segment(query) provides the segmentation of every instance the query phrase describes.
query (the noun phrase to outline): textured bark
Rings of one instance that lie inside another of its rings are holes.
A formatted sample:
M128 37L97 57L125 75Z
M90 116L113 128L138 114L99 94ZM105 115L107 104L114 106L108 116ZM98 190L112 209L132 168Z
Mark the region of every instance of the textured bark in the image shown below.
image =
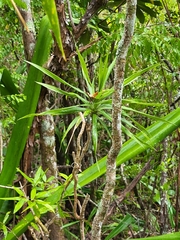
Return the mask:
M76 29L77 27L79 32L75 31L72 35L69 30L69 26L67 24L68 20L67 22L65 11L64 1L60 0L56 0L57 11L58 15L61 33L61 36L63 47L67 61L65 62L62 56L58 46L55 41L55 45L53 51L53 57L51 62L50 63L49 68L52 72L61 77L66 81L68 82L70 78L71 74L71 67L73 66L68 66L69 62L69 61L75 53L76 48L75 47L75 39L78 40L78 39L84 31L90 19L98 10L98 9L104 5L105 1L95 1L91 1L88 5L88 10L85 12L91 12L91 16L90 14L88 18L83 22L82 19L85 17L83 16L79 23L76 27ZM73 136L72 140L69 145L67 153L69 155L70 163L73 163L72 152L77 150L76 149L76 140L74 136ZM61 106L66 107L68 107L74 105L73 99L65 98L66 97L62 98ZM67 127L71 123L74 118L74 116L70 114L64 117L65 126L66 125ZM71 138L72 134L72 131L70 130L67 136L67 141ZM61 158L60 162L65 164L65 159ZM66 91L67 90L65 86L61 85L61 88ZM69 11L71 11L70 8ZM91 8L92 5L92 10Z
M23 38L24 50L26 60L31 61L33 55L35 44L35 29L31 10L30 1L31 0L24 0L22 1L26 3L28 9L19 9L20 12L25 22L25 23L28 27L29 32L26 30L22 24L22 34ZM26 145L23 155L20 165L21 169L26 175L30 175L31 169L31 165L33 157L34 139L35 134L37 131L37 124L36 119L35 119L31 128L29 136ZM30 187L25 187L25 191L27 195L29 195ZM25 179L22 179L22 185L24 186L26 181Z
M152 160L153 159L149 159L149 160L138 174L126 187L123 191L118 197L116 200L114 200L108 210L108 212L106 216L105 222L107 221L110 216L112 216L112 215L114 211L117 206L120 206L121 202L124 200L127 195L128 194L132 191L137 184L146 173L146 172L150 170L151 166L151 164L150 164Z
M122 38L118 45L117 53L117 57L115 69L114 86L114 91L112 105L113 108L112 113L112 145L108 154L107 161L106 183L102 198L99 205L96 215L93 221L92 228L92 239L101 240L101 231L104 219L111 200L114 192L115 183L116 175L116 159L121 148L122 143L121 128L121 117L122 101L123 85L125 68L127 52L133 35L136 15L136 8L137 0L127 0L127 5L125 25L124 33Z
M32 15L30 3L30 0L23 0L23 2L25 2L27 6L27 10L25 9L19 9L22 16L29 30L29 33L26 29L25 30L23 25L22 27L22 32L24 47L25 56L28 61L30 61L32 58L34 50L35 44L35 29Z
M46 115L41 117L40 122L40 138L42 165L43 170L46 171L46 175L48 178L52 176L56 177L55 178L54 182L51 183L55 185L56 187L57 183L58 172L56 155L55 144L55 143L54 120L52 115ZM48 220L52 221L51 225L49 227L49 234L50 240L55 240L53 239L61 240L65 239L64 236L64 232L60 229L61 225L61 219L58 214L58 210L56 210L56 213L49 212L47 215ZM46 95L42 98L41 107L40 111L42 112L47 110L48 102L47 100ZM43 89L42 92L46 91L47 90ZM44 94L41 94L41 97L44 96Z

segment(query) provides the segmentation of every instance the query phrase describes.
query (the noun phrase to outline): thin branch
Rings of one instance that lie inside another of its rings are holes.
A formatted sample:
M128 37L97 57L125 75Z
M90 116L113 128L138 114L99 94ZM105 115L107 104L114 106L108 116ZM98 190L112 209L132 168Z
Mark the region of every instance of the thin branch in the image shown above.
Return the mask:
M24 27L29 34L29 29L26 23L19 10L17 6L16 7L16 2L15 4L14 0L11 0L11 2L19 18L19 19Z
M76 27L74 31L75 40L76 39L78 39L84 31L85 30L87 25L89 21L98 10L109 1L107 0L91 0L91 2L89 4L85 13L81 19L79 23Z
M83 114L80 112L79 114L81 118L82 123L80 131L77 138L77 149L76 154L74 151L72 154L74 162L74 165L72 174L74 182L74 200L73 213L75 218L80 221L80 230L81 240L85 240L84 222L85 220L85 211L87 204L89 200L89 195L86 195L86 196L83 202L82 207L80 202L78 199L77 188L78 190L78 174L81 170L81 163L84 156L88 149L91 137L91 126L86 125L86 122ZM83 147L81 147L81 140L83 136L84 131L86 126L87 133L87 140ZM79 208L79 210L80 214L77 213L77 208Z
M107 212L105 223L109 217L113 214L114 210L115 207L120 205L120 203L124 200L128 193L130 193L137 184L145 174L150 169L151 165L152 158L151 157L142 169L138 174L131 182L132 183L129 183L125 189L120 195L118 198L119 199L114 200L114 202L112 202L111 206L108 210L108 214Z
M127 0L127 5L125 25L124 33L122 38L118 45L117 53L117 57L115 69L114 88L115 90L113 95L112 104L113 108L112 113L112 145L109 151L107 159L106 183L102 198L92 225L92 239L101 240L101 231L104 219L108 209L108 207L113 196L115 184L116 176L116 159L118 155L122 145L121 124L122 95L123 91L123 86L125 69L127 53L129 48L134 31L135 20L136 16L136 10L137 0Z
M74 32L75 30L75 26L73 21L71 9L70 2L71 1L67 0L68 11L69 15L69 20L70 18L71 25L73 29Z

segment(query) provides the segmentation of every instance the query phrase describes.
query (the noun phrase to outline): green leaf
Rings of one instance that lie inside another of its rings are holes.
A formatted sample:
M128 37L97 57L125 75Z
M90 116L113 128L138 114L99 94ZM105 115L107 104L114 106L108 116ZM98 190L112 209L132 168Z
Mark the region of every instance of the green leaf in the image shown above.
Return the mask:
M69 227L75 224L79 223L79 221L74 221L76 222L67 223L69 224L65 224L60 228L63 229Z
M21 0L15 0L16 5L21 8L26 9L27 9L27 5L25 1Z
M5 100L10 107L16 111L17 111L18 107L18 103L16 101L15 104L12 104L11 99L9 101L8 96L8 95L12 95L19 94L19 93L14 83L10 73L7 69L3 68L4 69L0 69L0 94L1 96L5 96Z
M81 67L84 79L85 79L88 90L90 95L91 95L93 94L95 90L91 82L89 75L88 70L86 66L86 64L83 58L78 49L76 49L77 53L78 53L78 57L80 62Z
M98 92L98 93L94 98L98 100L101 100L107 97L111 96L114 91L114 88L109 88L111 89L105 89L100 92Z
M53 194L53 190L52 192L50 191L44 191L36 193L36 198L40 199L41 197L43 199L49 197Z
M149 237L143 238L133 239L136 240L179 240L180 238L180 232L175 232L177 233L166 234L159 236Z
M50 90L60 94L62 94L69 97L78 98L84 103L88 103L88 101L84 98L77 94L73 92L67 91L65 91L61 89L51 85L43 83L38 83L41 85L45 87Z
M46 208L46 212L51 211L49 212L54 212L54 210L52 206L51 206L49 202L46 202L42 200L36 200L36 203L40 206L41 205ZM39 207L40 212L41 212L41 208L40 210L41 207Z
M8 211L5 215L4 219L3 220L4 225L5 224L9 217L11 213L11 211Z
M36 204L36 203L29 200L28 202L27 200L28 206L21 212L25 212L30 209L33 209L34 211L34 215L39 216L39 214L40 216L39 211L35 211L36 210L35 206ZM35 207L35 210L34 209Z
M12 201L10 200L15 201L19 201L23 198L19 197L1 197L0 200L9 200Z
M146 130L151 138L146 139L142 133L136 135L142 142L144 141L146 142L145 149L133 139L131 139L124 143L116 161L118 166L126 161L132 159L136 156L144 151L144 150L149 148L148 145L154 146L156 144L162 141L166 137L179 127L180 127L180 109L176 109L163 118L163 120L157 122L150 126ZM81 173L79 174L78 179L78 186L82 187L88 184L99 177L103 175L106 171L106 163L107 157L105 156L97 162ZM13 240L15 236L20 236L27 228L29 224L33 221L34 217L30 212L26 217L19 222L12 230L12 232L8 233L6 240ZM47 201L53 204L57 202L60 198L64 188L65 187L61 186L56 188L56 190L52 196L48 197ZM151 238L145 238L152 240L159 239L157 240L173 239L178 240L180 237L180 233L176 233L172 234L164 235L163 236ZM71 196L73 192L74 188L73 182L71 182L65 192L63 197ZM145 240L144 238L140 240Z
M123 219L123 220L119 222L119 223L110 233L105 239L106 240L110 240L117 236L120 233L124 230L131 224L135 222L134 218L129 214L127 214Z
M144 100L140 99L123 99L123 103L130 103L131 104L142 105L156 107L161 107L166 106L166 104L151 102L145 102Z
M150 7L146 6L144 2L139 2L139 4L138 5L142 8L140 9L147 13L152 17L156 17L156 12L153 11Z
M13 187L13 188L20 196L24 197L25 195L23 191L19 188L17 187Z
M39 232L40 230L37 224L33 222L31 222L31 226L37 231Z
M41 71L42 72L56 81L57 81L65 85L70 87L80 93L88 97L88 96L85 92L78 88L77 88L65 81L61 78L57 76L57 75L42 67L37 64L35 64L31 62L25 61L28 63L33 66L37 69Z
M44 173L44 172L41 167L41 165L36 172L33 180L34 185L37 185L41 177Z
M28 177L27 175L18 168L17 167L17 172L20 172L21 174L28 182L33 183L34 182L33 178Z
M15 206L13 213L14 214L21 209L24 204L29 200L25 199L22 199L21 197L21 200L17 202L17 204Z
M31 200L35 200L34 199L36 195L36 188L33 188L31 191L30 196Z
M33 220L34 222L34 217L31 212L29 214L24 217L22 221L21 221L7 234L6 238L2 239L5 240L13 240L17 239L16 236L19 236L26 231L27 227L27 225L29 225Z
M145 113L141 111L139 111L129 107L123 106L122 109L128 111L132 111L140 114L146 117L153 119L157 121L162 120L160 121L164 121L164 119L156 116Z
M56 39L58 45L64 59L66 62L66 57L64 51L61 38L59 21L57 13L55 1L53 0L42 0L42 5L48 17L51 24L52 30Z
M99 87L98 85L98 90L100 93L103 89L104 90L105 85L109 77L110 73L111 73L116 61L116 57L110 65L108 68L108 55L107 55L104 62L102 58L100 58L99 68L98 79Z
M19 93L14 83L10 73L7 69L3 68L4 69L0 69L0 83L3 85L7 92L7 94L3 94L2 90L1 92L0 90L1 95L6 95L17 94Z
M76 116L69 125L67 129L64 133L61 140L61 144L62 144L68 133L73 127L78 127L79 125L82 121L80 116Z
M13 128L11 136L4 161L3 169L2 169L0 177L0 183L3 185L11 185L15 175L16 169L19 165L20 160L22 156L28 135L32 124L33 118L27 118L20 121L17 121ZM25 87L23 93L27 98L27 100L19 104L18 113L17 111L16 120L30 113L35 113L37 106L38 101L41 88L36 82L41 82L42 80L43 74L38 70L31 65L28 75ZM42 65L47 61L49 54L52 41L52 37L49 31L49 23L47 18L43 18L40 25L40 29L36 44L32 61L37 64ZM0 197L6 197L9 191L4 188L0 188ZM3 201L0 201L0 210L3 203ZM0 217L0 221L2 221L1 216ZM13 152L13 157L11 156Z
M137 72L133 74L129 77L124 80L124 86L125 86L131 83L135 80L136 80L136 78L140 76L144 73L160 65L158 62L157 64L155 64L144 69Z
M77 105L78 106L73 106L57 109L48 110L44 112L36 114L35 113L33 114L29 114L21 118L22 119L36 116L51 115L55 116L56 115L61 115L61 116L69 114L74 114L80 112L84 112L86 109Z
M97 120L97 116L98 115L94 114L92 116L92 139L94 151L95 155L96 155L97 150L98 138L97 123L98 125Z
M144 143L143 146L134 139L131 139L124 143L116 161L117 166L133 158L144 151L149 148L149 146L153 147L153 146L161 141L179 127L180 127L180 108L173 111L163 118L147 128L146 129L147 132L150 137L148 138L142 133L141 132L135 135L139 140L140 141ZM81 173L79 175L78 180L78 184L82 187L88 184L92 181L103 175L106 171L106 163L107 157L105 156L100 160ZM73 184L72 182L66 190L65 195L66 196L70 195L73 190Z

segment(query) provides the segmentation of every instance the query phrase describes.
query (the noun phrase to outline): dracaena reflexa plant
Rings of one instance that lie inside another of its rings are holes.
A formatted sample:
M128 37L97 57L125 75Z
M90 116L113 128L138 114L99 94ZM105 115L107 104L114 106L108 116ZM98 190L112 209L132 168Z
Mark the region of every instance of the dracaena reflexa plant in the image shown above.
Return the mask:
M35 115L46 115L44 114L58 115L75 114L79 112L83 112L85 118L90 118L92 126L92 137L93 149L96 154L98 143L98 126L101 125L107 132L111 139L111 135L106 124L107 121L111 122L112 96L114 90L112 86L112 88L106 88L107 82L115 64L116 59L109 65L107 56L104 61L100 58L99 66L97 72L97 77L91 80L88 71L85 61L79 51L77 50L83 76L87 91L86 92L77 87L76 87L44 68L32 63L29 63L50 77L59 82L69 87L73 91L65 91L60 88L44 83L38 83L50 90L70 98L75 98L79 99L79 104L73 106L57 109L49 110L42 113ZM127 106L123 106L123 108L122 129L130 138L135 138L140 144L144 144L137 138L135 136L128 128L134 128L139 130L143 132L146 136L148 138L145 128L136 121L129 116L128 111L133 111L141 114L147 117L150 117L156 120L159 120L159 118L131 108ZM160 64L156 64L151 66L137 72L133 74L129 77L124 80L124 86L125 86L131 83L144 73L158 66ZM65 131L62 137L61 142L63 142L66 137L68 132L73 128L76 129L82 121L81 117L78 114L73 120ZM149 103L135 99L124 99L123 101L126 105L130 103L139 104L146 106L154 106L159 107L163 104L155 103Z

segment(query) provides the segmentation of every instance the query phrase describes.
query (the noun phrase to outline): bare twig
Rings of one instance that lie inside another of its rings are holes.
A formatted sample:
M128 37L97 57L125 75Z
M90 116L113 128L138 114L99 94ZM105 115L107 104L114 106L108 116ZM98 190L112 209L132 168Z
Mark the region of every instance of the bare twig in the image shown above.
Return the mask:
M99 41L102 37L98 37L98 38L92 41L88 44L79 48L79 52L81 53L88 49L89 48L94 44ZM72 56L78 55L76 51L75 51L73 52L72 52L69 58L74 57Z
M91 197L87 194L84 200L81 208L80 219L80 230L81 240L84 240L85 238L84 223L85 217L85 213L86 207L90 198Z
M28 33L29 33L29 29L26 23L19 10L15 2L13 1L15 0L11 0L11 2L20 20L22 24Z
M82 122L82 125L79 133L77 139L77 151L72 153L74 162L74 166L72 174L74 182L74 200L73 213L75 218L80 221L80 230L81 240L85 240L84 226L85 210L89 199L89 195L86 195L86 196L82 205L82 206L78 199L77 191L78 187L77 188L78 182L78 174L81 170L81 162L86 152L87 152L90 141L90 129L89 125L86 129L87 131L87 140L82 149L81 145L81 141L85 128L86 124L84 116L81 112L79 114L81 118ZM79 209L80 214L77 213L77 206Z
M87 8L87 10L81 19L79 23L76 27L74 33L75 39L78 39L84 31L85 30L87 25L89 21L92 17L101 7L107 3L107 0L91 0Z
M149 160L138 174L132 181L133 182L129 183L125 189L116 200L113 201L110 208L108 209L108 213L107 213L105 222L106 222L108 218L112 215L115 207L120 205L120 203L124 200L128 193L130 193L140 180L150 168L151 165L150 165L152 158L149 159Z
M136 15L136 8L137 0L127 0L127 5L125 26L124 33L122 38L118 45L116 65L115 67L114 90L113 98L112 103L113 108L112 113L112 145L109 151L107 160L106 183L102 198L92 225L92 239L101 240L101 230L104 219L114 192L115 183L116 175L116 159L121 148L122 143L121 128L121 120L122 98L124 76L126 60L128 49L134 32L134 28Z
M72 18L72 14L71 9L70 2L71 1L67 0L68 11L69 13L69 17L71 24L71 25L73 29L74 30L75 30L75 26Z

